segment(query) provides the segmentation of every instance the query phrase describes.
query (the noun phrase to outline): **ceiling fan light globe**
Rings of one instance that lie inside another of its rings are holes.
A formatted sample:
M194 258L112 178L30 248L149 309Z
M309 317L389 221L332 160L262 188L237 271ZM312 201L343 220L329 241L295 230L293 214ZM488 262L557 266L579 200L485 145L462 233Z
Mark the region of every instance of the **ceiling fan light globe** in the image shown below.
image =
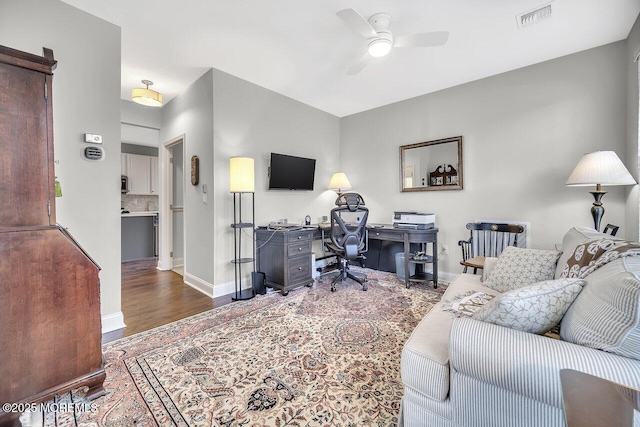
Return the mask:
M382 57L386 55L391 51L392 45L391 41L383 39L378 39L373 41L369 44L368 49L369 54L373 57Z

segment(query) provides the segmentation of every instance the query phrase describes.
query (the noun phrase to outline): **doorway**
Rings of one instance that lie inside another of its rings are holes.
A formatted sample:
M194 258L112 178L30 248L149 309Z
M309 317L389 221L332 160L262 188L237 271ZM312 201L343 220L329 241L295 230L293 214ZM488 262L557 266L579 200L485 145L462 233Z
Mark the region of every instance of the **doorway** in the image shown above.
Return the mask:
M184 277L184 144L182 140L169 148L170 152L171 178L171 197L170 201L172 245L172 270Z
M160 218L160 247L158 263L158 270L171 270L182 276L188 275L188 260L186 255L185 210L184 204L185 198L184 152L186 147L185 135L181 135L161 145L159 154L161 167L161 187L159 204Z

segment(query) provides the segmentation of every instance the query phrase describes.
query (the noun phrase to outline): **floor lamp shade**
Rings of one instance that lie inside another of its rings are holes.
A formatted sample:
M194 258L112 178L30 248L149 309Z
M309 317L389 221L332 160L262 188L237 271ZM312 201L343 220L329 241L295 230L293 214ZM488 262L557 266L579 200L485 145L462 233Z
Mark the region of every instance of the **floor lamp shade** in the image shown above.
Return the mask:
M248 192L252 193L255 192L254 165L254 159L243 157L230 157L230 192L235 193Z
M585 154L580 160L565 184L572 186L601 185L632 185L637 183L614 151L599 151L593 153Z
M632 176L614 151L600 151L592 153L585 154L580 160L566 182L566 186L581 186L596 185L595 191L590 192L594 198L594 202L591 211L594 222L594 228L599 231L601 219L604 214L604 209L601 200L606 192L601 189L601 186L616 185L631 185L636 184L636 180Z

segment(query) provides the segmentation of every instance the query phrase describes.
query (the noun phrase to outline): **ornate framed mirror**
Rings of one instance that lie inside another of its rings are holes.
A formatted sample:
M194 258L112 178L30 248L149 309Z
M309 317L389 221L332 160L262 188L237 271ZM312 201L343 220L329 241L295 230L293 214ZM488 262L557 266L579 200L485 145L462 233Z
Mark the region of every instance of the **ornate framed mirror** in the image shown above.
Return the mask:
M400 146L400 179L402 192L420 191L463 190L463 173L462 136L461 136Z

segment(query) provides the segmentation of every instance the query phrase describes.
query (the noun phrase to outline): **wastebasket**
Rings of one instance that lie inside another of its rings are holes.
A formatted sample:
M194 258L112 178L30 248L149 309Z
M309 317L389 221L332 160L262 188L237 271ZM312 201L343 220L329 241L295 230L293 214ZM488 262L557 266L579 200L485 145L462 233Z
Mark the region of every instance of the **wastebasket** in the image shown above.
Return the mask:
M404 260L404 252L400 252L395 254L396 268L396 274L399 280L405 280ZM415 264L411 263L409 264L410 276L415 275Z

